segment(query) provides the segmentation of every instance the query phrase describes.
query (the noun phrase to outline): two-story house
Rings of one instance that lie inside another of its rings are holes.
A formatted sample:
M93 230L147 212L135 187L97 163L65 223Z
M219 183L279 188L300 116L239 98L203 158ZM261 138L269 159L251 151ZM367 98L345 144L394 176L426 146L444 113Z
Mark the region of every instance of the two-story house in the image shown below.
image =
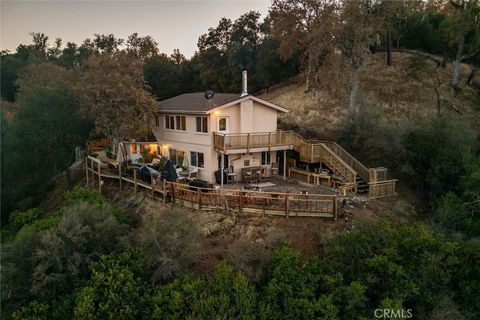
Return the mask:
M267 174L269 176L272 163L278 164L279 156L284 163L284 151L293 147L283 137L281 132L277 130L277 114L289 111L282 107L248 94L246 88L246 75L244 71L243 88L242 94L218 93L208 100L203 92L187 93L159 102L153 132L158 142L162 147L162 153L170 158L176 165L181 166L186 163L190 166L198 168L197 178L211 182L215 181L215 172L221 168L227 168L232 167L240 178L242 168L253 166L263 166L267 168Z

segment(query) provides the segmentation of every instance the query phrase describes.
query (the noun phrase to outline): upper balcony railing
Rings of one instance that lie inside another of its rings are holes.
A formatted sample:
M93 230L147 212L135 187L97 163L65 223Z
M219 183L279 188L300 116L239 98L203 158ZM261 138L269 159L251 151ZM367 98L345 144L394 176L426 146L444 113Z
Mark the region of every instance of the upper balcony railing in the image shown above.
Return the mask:
M299 142L294 140L296 137L292 131L279 131L260 133L248 133L228 134L214 133L214 146L216 149L226 151L236 149L244 149L248 150L258 148L269 148L273 147L294 145Z

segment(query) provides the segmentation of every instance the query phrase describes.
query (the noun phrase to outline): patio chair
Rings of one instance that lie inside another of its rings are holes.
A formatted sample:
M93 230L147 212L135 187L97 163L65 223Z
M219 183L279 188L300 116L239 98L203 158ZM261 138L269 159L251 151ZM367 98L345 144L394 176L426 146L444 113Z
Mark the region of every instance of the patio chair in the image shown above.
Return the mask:
M180 174L181 170L182 171L184 170L180 167L178 168L176 168L176 170L178 177L178 182L185 182L186 180L186 176Z
M232 183L236 182L236 172L235 174L233 166L230 166L227 170L227 183L234 182Z
M256 168L254 171L254 177L255 183L256 181L258 183L262 181L262 174L263 168Z
M262 167L261 169L261 173L260 180L261 182L265 182L267 177L266 172L267 174L267 171L265 167Z
M253 176L252 171L251 169L247 169L249 170L244 170L243 175L243 181L246 183L252 183Z
M193 168L189 173L187 177L186 176L186 181L189 182L190 182L196 179L197 177L198 168Z
M271 173L272 177L278 177L279 171L278 163L275 162L271 164Z

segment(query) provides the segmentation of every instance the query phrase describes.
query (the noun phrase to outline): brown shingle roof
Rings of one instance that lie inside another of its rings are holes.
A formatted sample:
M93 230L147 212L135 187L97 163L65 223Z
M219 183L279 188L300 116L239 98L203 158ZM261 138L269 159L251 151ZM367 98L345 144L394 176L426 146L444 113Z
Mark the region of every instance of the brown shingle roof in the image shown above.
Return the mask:
M202 113L214 108L228 103L241 98L240 94L222 93L216 93L210 102L205 98L203 92L197 92L193 93L187 93L176 96L159 102L158 106L157 111L162 112L171 112L173 111L177 113Z

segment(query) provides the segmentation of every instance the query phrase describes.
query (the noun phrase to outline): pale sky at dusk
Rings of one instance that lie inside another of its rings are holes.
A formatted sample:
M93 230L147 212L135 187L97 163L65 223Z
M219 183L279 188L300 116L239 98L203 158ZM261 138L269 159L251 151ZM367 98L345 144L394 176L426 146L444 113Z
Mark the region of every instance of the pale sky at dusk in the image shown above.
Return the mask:
M136 32L140 35L151 35L159 44L160 51L170 54L176 47L186 56L190 57L197 49L196 43L199 36L207 31L209 27L216 26L220 18L225 16L233 20L249 10L259 11L262 15L262 19L266 16L271 0L260 0L238 1L229 0L215 1L120 1L116 0L98 1L72 1L68 0L46 1L5 1L1 0L1 49L8 49L12 51L21 43L26 44L32 43L29 32L42 32L49 36L51 44L57 36L62 38L64 44L68 41L80 44L85 38L92 38L94 33L113 34L117 37L126 39L128 35Z

